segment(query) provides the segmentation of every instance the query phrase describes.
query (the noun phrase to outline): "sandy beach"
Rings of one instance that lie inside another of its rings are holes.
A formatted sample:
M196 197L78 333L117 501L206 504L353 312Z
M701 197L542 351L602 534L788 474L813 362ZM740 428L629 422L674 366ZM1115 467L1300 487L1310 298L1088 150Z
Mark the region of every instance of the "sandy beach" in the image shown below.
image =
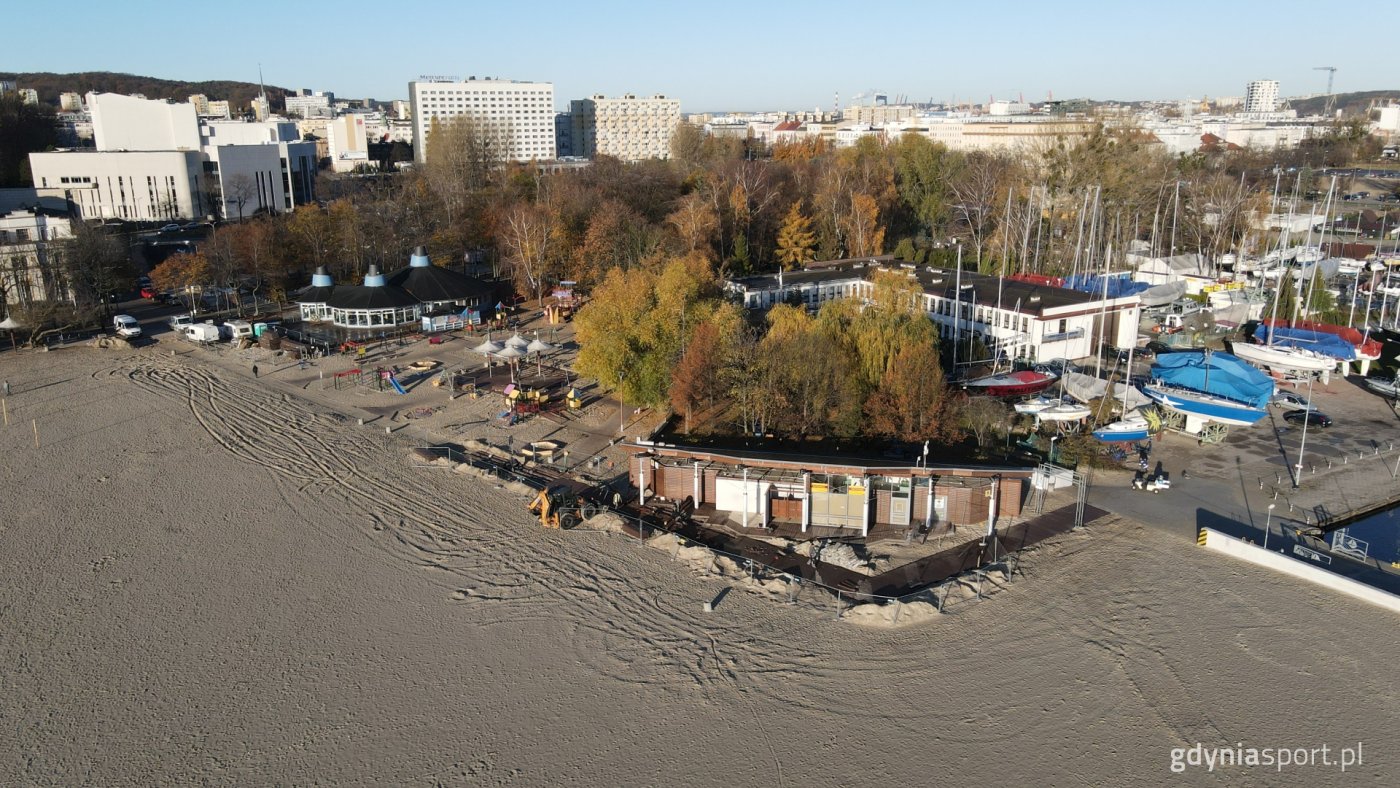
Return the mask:
M1394 784L1400 760L1389 748L1397 720L1394 615L1200 550L1190 542L1118 517L1048 543L1026 556L1025 574L986 599L913 626L878 630L737 588L710 614L701 607L728 585L619 534L545 531L525 513L523 497L489 481L408 463L411 437L358 423L350 405L335 407L195 353L171 358L167 346L125 352L79 348L0 356L11 424L0 431L0 707L2 784L774 785L1111 784L1216 783L1203 767L1172 774L1171 750L1193 746L1366 747L1359 767L1228 768L1232 784Z

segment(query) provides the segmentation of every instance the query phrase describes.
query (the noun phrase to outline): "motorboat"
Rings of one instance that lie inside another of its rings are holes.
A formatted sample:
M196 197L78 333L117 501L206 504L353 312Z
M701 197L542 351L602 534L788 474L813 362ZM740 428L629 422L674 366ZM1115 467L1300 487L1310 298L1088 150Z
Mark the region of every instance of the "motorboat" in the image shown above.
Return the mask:
M1373 378L1367 378L1365 382L1368 389L1373 392L1392 399L1400 399L1400 382L1395 379Z
M1099 441L1111 443L1118 442L1132 442L1146 440L1150 434L1151 426L1147 418L1139 412L1133 412L1123 419L1107 424L1093 431L1092 436Z
M963 384L964 388L970 395L996 397L1015 397L1031 395L1044 390L1054 384L1059 377L1054 373L1049 371L1023 370L1019 371L993 374L974 379Z
M1061 404L1061 399L1048 397L1040 395L1017 403L1012 407L1017 414L1026 415L1033 415L1052 407Z

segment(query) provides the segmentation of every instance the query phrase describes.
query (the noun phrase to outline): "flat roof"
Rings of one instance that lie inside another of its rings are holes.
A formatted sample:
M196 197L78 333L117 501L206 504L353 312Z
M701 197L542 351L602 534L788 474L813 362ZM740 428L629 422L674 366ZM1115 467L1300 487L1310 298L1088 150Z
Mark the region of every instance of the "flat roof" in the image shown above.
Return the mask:
M638 453L651 452L663 457L685 458L731 464L778 468L797 468L817 472L841 472L853 470L878 474L901 475L953 475L971 477L990 477L1000 475L1031 476L1035 469L1029 466L1001 465L943 464L931 461L926 467L920 462L893 459L744 448L699 447L646 441L625 444Z

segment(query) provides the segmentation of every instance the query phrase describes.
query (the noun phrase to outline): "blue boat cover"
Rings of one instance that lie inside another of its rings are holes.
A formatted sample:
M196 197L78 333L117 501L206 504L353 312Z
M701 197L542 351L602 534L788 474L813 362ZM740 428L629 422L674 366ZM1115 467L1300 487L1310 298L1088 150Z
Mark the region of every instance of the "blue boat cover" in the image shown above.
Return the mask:
M1261 408L1266 406L1275 389L1274 382L1268 375L1231 354L1220 352L1177 352L1158 356L1152 368L1152 377L1168 384L1191 390L1208 393Z
M1141 293L1150 288L1150 284L1134 281L1125 276L1117 275L1112 275L1105 277L1100 275L1080 274L1065 278L1063 286L1076 291L1100 295L1104 294L1107 285L1107 297L1112 298L1125 297Z
M1296 347L1311 350L1346 361L1354 360L1356 353L1356 346L1339 336L1307 329L1280 327L1273 328L1273 339L1272 344L1290 347ZM1269 326L1262 322L1255 331L1255 337L1260 343L1269 344Z

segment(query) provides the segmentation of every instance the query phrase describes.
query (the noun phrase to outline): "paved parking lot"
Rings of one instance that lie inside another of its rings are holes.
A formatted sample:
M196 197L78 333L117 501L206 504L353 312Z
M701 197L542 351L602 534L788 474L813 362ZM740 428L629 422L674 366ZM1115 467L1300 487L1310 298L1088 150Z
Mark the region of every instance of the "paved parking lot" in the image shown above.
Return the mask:
M1296 489L1290 472L1298 462L1302 428L1282 420L1283 409L1270 408L1270 417L1251 427L1232 427L1225 442L1203 446L1188 436L1169 432L1155 442L1151 462L1171 474L1172 489L1157 495L1130 488L1136 461L1120 470L1095 472L1089 500L1098 506L1191 539L1203 520L1222 517L1255 525L1262 531L1266 519L1277 534L1281 523L1302 525L1375 507L1400 497L1400 482L1394 473L1400 458L1400 416L1386 400L1366 390L1359 377L1334 378L1329 386L1313 386L1313 405L1335 419L1332 428L1309 427L1302 453L1303 473ZM1276 507L1269 516L1269 503Z

